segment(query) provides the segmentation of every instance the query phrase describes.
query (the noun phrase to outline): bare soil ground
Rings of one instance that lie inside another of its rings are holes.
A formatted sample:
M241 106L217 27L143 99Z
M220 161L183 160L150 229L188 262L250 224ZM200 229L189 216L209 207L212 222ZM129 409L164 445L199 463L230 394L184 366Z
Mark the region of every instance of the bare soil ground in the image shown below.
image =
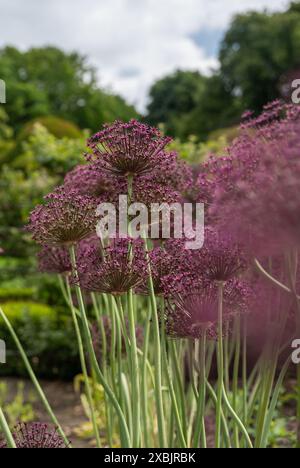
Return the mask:
M76 434L76 430L85 423L87 422L80 400L80 396L75 393L72 383L60 382L54 382L42 381L41 384L44 391L55 413L67 436L70 440L74 448L92 448L93 446L92 441L79 438ZM40 400L36 396L36 401L32 404L35 411L37 422L45 422L49 424L50 420ZM9 379L4 379L8 385L9 391L9 400L13 400L17 390L17 386L20 379L7 378ZM31 382L25 380L25 395L34 392Z

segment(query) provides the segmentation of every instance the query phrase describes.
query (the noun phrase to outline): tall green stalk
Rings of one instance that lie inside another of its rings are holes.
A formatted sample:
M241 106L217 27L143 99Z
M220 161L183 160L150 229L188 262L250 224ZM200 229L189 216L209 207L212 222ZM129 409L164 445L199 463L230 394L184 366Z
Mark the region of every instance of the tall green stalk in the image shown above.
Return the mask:
M167 350L166 343L165 317L165 310L164 300L162 300L161 321L161 341L162 353L163 371L167 378L168 386L171 399L172 406L171 406L174 417L178 430L179 437L180 441L180 447L187 448L187 441L184 434L183 429L182 422L179 411L179 407L172 379L170 372Z
M91 423L92 421L93 430L98 448L102 448L99 430L97 423L97 421L93 399L92 391L88 374L85 356L82 338L81 333L74 306L69 282L67 279L66 283L71 312L75 330L79 352L80 359L82 371L83 373L86 391L90 411Z
M132 290L128 292L128 316L129 326L131 359L132 379L132 404L133 426L133 448L139 448L140 444L140 433L141 429L140 420L140 415L141 411L140 406L140 393L139 370L139 365L137 345L136 336L136 330L134 313L133 300L133 294Z
M223 392L224 372L224 363L223 340L223 304L224 286L224 282L219 282L218 285L218 346L217 353L218 375L217 397L216 420L216 429L215 444L216 448L221 448L221 428Z
M155 361L155 393L156 403L158 422L158 427L160 448L167 448L167 440L165 424L165 419L163 399L162 386L162 356L161 349L160 332L160 328L158 312L155 293L154 288L151 268L148 251L147 242L145 239L145 249L147 258L149 279L149 286L150 296L152 311L152 316L154 335Z
M7 444L8 448L13 449L17 448L13 436L11 432L8 424L4 414L1 407L0 408L0 426L4 434Z
M65 434L52 409L47 399L45 394L40 385L37 379L29 361L23 347L10 322L0 307L0 315L7 327L14 341L23 361L27 371L38 394L50 418L53 423L57 428L59 433L65 442L66 446L71 447L70 443Z
M147 383L148 385L147 374L147 362L149 350L149 346L151 323L152 312L150 300L148 298L148 308L145 327L144 336L143 356L142 365L142 402L143 424L143 428L144 434L143 434L145 446L150 448L149 437L149 432L148 409L148 388Z
M76 260L75 246L74 248L73 244L70 248L70 256L74 278L78 279L75 288L78 302L82 320L84 334L85 344L90 357L92 366L99 382L103 387L107 394L107 395L117 414L122 428L122 432L125 437L125 443L126 447L131 447L132 445L128 428L124 414L116 396L108 383L105 378L99 366L92 343L92 339L88 321L86 313L82 293L79 284Z
M236 345L234 361L233 382L233 401L232 406L234 411L237 412L238 395L239 385L238 386L239 380L239 370L241 351L241 332L240 334L241 320L239 314L236 319L235 326L235 342L236 340L235 347ZM240 447L238 427L235 424L234 431L234 439L235 449Z
M193 447L199 447L200 437L202 444L202 448L207 448L206 436L205 423L206 383L206 329L203 330L203 335L200 340L200 348L199 371L200 378L199 381L199 397L197 403L196 427L194 436L194 440Z

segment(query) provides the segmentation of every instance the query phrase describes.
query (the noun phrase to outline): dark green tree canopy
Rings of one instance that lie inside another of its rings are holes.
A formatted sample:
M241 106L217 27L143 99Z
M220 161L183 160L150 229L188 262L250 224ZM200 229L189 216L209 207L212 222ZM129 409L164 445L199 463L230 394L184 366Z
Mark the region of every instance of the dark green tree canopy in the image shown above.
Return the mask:
M54 47L35 48L22 52L13 47L6 47L0 50L0 68L1 78L5 80L7 85L7 102L6 109L12 123L17 130L26 122L35 118L48 115L55 115L64 119L73 121L81 128L88 128L95 131L106 121L111 121L117 118L130 118L137 115L134 108L126 104L122 98L99 89L97 82L95 69L88 64L86 58L76 53L67 53Z
M300 2L292 2L286 12L274 13L260 13L254 12L238 15L234 18L221 44L219 56L220 68L208 79L195 72L186 72L182 71L166 77L154 84L150 92L150 100L147 119L153 124L164 123L167 131L177 136L184 137L193 134L197 136L202 140L206 138L211 131L238 124L242 113L246 109L250 109L256 112L260 112L263 106L267 103L282 96L282 85L286 85L286 77L293 76L300 68Z
M225 84L232 94L241 99L242 107L260 111L264 104L279 97L279 85L281 77L290 70L296 69L300 64L300 4L297 2L292 4L288 11L284 13L269 14L263 13L251 13L237 16L234 20L222 43L220 52L221 74Z
M204 92L206 79L199 72L185 71L179 71L158 81L154 84L150 91L150 102L148 108L148 113L147 120L152 124L156 125L160 123L165 123L167 132L172 134L181 136L185 133L182 122L190 111L196 108Z

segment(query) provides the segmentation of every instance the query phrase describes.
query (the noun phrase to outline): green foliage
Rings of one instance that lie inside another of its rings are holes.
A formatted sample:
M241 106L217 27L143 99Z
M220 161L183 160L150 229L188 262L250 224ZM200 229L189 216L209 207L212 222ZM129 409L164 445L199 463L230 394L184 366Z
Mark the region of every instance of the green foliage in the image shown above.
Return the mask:
M221 48L220 57L222 78L232 95L241 101L242 108L247 108L259 111L264 104L275 99L279 96L279 82L282 75L289 71L299 67L300 63L300 13L299 2L293 4L287 12L271 14L254 12L236 16L224 38Z
M7 114L2 106L1 108L0 106L0 164L5 161L5 160L9 153L13 150L15 145L13 139L12 141L13 131L12 129L9 125L9 120Z
M35 417L35 413L32 405L35 403L35 397L30 393L25 395L25 387L23 382L18 382L17 387L17 391L13 398L11 399L10 390L5 382L0 382L0 406L3 406L5 403L5 410L8 420L10 427L13 428L20 422L28 423L34 421Z
M12 300L28 300L32 299L33 295L35 294L35 290L32 288L18 288L12 287L8 288L4 287L0 287L0 302L6 302Z
M198 72L178 71L158 81L153 85L150 91L150 103L148 107L148 112L147 119L151 124L156 125L164 122L166 133L182 137L187 135L185 121L192 110L196 108L202 97L204 92L206 79Z
M83 134L81 138L71 139L67 137L59 138L50 133L47 129L37 122L28 140L23 143L23 149L21 154L13 161L13 167L21 170L31 177L32 171L39 171L43 169L47 170L47 173L54 177L58 181L62 179L67 172L79 163L83 162L83 154L86 149L86 144L87 134Z
M29 214L36 205L40 203L45 195L53 190L55 186L60 185L63 181L64 175L71 169L83 160L83 153L85 149L86 134L77 139L71 139L66 137L58 138L53 135L45 128L39 124L36 124L32 134L23 144L19 153L11 162L0 167L0 190L1 194L0 201L0 244L7 255L24 257L28 254L29 238L23 231L24 226L27 222Z
M13 47L5 47L0 50L0 62L1 78L5 80L7 85L7 101L6 108L14 129L18 130L30 120L43 116L54 115L73 122L81 128L88 128L95 131L105 122L120 118L128 119L137 115L136 111L121 98L98 88L95 69L87 63L87 58L76 53L66 53L56 47L33 48L25 52L20 51Z
M11 322L23 345L35 371L40 377L47 378L71 378L79 372L76 344L76 340L71 319L67 316L46 305L32 302L8 302L3 305L5 313ZM26 376L26 371L13 342L3 322L0 325L0 337L5 340L7 347L7 364L0 367L0 373L7 376L11 375Z
M41 170L33 170L29 179L22 170L14 170L6 165L1 171L0 188L1 195L0 200L0 245L4 250L6 255L25 257L29 251L27 251L29 237L24 234L24 226L27 222L29 213L36 204L40 203L43 197L49 190L54 188L56 179L48 175L45 169Z
M73 123L63 119L53 116L47 116L45 117L40 117L34 120L27 123L22 129L19 135L18 134L18 139L22 141L28 139L28 137L34 134L36 128L36 124L39 124L45 128L51 134L58 138L62 138L66 137L72 139L80 139L82 136L82 131Z
M199 142L197 137L194 135L190 136L185 142L177 138L171 143L170 148L172 150L177 151L180 157L192 164L198 164L202 162L212 154L217 155L223 155L225 149L233 139L237 137L238 133L238 128L235 127L227 129L223 129L210 133L206 142Z
M219 55L220 69L207 78L197 73L182 71L165 77L154 84L150 91L150 100L147 119L150 123L157 124L161 123L165 125L166 131L182 139L186 139L190 135L195 135L201 141L207 140L211 131L236 125L240 120L241 115L246 108L259 112L265 104L280 97L281 79L290 73L300 69L300 2L293 2L289 9L282 13L249 13L237 15L234 19L222 42Z

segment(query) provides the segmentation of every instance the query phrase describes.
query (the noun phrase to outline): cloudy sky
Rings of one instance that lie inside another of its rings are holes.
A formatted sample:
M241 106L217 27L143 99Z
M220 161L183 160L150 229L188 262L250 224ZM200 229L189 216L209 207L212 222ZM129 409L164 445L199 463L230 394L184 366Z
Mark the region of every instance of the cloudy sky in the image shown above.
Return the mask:
M140 110L144 109L147 99L147 92L153 81L178 68L197 70L207 73L218 65L217 58L218 45L228 25L233 14L250 9L265 9L274 10L283 9L287 4L288 0L46 0L0 0L0 46L8 43L25 49L31 46L56 45L69 51L75 49L89 56L90 62L96 66L99 72L99 82L104 86L119 93L132 103L137 105Z

